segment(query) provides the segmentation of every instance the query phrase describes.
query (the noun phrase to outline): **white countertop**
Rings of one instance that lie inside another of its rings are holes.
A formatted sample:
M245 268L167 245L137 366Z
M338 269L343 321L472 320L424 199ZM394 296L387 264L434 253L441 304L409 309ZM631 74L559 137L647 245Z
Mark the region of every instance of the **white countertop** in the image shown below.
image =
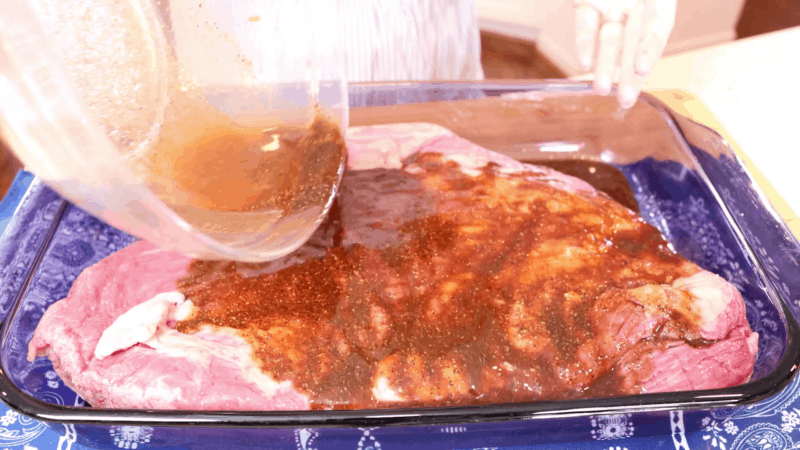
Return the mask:
M699 50L665 57L657 65L645 84L645 90L684 90L697 98L713 115L732 140L748 157L795 213L800 213L800 145L797 138L800 127L800 35L800 26L786 30L757 36Z

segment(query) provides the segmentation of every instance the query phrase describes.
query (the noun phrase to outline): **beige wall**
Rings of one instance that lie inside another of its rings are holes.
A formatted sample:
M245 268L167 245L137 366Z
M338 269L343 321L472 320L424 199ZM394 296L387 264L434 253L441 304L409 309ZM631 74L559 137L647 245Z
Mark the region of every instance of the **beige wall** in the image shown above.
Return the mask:
M477 0L478 12L482 28L518 37L536 41L541 51L569 75L576 75L580 73L575 54L573 0ZM730 41L735 38L735 26L744 0L678 0L676 25L669 42L665 54L675 53Z

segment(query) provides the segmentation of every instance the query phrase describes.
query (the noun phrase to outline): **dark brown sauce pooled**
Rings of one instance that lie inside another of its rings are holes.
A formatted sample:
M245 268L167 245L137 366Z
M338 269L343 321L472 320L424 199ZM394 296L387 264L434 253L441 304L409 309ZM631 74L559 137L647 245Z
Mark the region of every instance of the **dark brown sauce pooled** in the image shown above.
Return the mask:
M659 232L605 196L569 193L530 179L537 173L499 176L490 164L478 177L468 176L436 154L423 154L413 160L414 172L384 169L347 172L340 192L339 207L308 244L291 257L297 261L285 268L286 260L261 265L195 261L178 288L197 305L196 315L176 327L185 333L207 324L238 329L251 343L263 371L278 380L291 380L294 388L308 395L315 409L484 404L634 393L650 370L647 364L629 365L625 378L611 372L632 342L646 341L655 350L671 339L697 342L696 315L686 294L662 286L694 273L699 269L671 252ZM643 319L646 314L663 317L660 333L629 337L609 320L609 316Z
M587 182L596 189L607 194L614 200L635 212L639 211L638 204L625 177L620 170L609 164L595 161L563 159L551 160L521 161L525 163L546 166L568 175L575 177Z

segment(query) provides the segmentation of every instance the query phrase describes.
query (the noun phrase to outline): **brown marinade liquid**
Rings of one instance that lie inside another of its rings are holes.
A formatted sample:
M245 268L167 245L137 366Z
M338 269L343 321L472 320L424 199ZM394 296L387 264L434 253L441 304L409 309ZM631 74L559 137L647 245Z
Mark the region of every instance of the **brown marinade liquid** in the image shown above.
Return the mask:
M603 192L619 203L635 212L639 211L638 205L624 175L620 170L609 164L588 160L554 159L556 160L528 161L521 161L527 163L550 167L560 172L584 180L599 191Z
M186 98L179 98L169 111L180 110L172 114L186 114L183 110L196 111L194 115L178 120L167 121L156 146L149 152L135 160L133 166L158 196L169 205L195 208L207 211L242 212L256 212L268 210L279 210L288 214L311 205L319 205L327 203L345 157L344 140L337 124L318 114L309 124L265 128L240 126L227 116L206 104Z
M263 371L278 380L291 380L295 389L308 395L314 409L342 409L481 404L614 395L638 392L637 382L649 374L648 364L627 364L627 383L613 371L626 349L625 336L611 346L601 338L615 333L604 318L611 313L640 317L647 307L669 318L646 339L652 348L677 339L703 346L696 333L697 316L687 295L672 289L654 295L648 286L666 284L699 270L671 251L659 232L605 195L567 193L535 180L537 173L498 175L491 164L473 178L439 155L428 152L404 163L415 170L383 169L346 172L335 209L308 244L294 256L298 262L283 267L281 262L258 264L194 261L178 287L197 307L193 317L177 325L178 330L189 333L205 325L236 328L251 344ZM401 399L390 400L380 386L387 387Z

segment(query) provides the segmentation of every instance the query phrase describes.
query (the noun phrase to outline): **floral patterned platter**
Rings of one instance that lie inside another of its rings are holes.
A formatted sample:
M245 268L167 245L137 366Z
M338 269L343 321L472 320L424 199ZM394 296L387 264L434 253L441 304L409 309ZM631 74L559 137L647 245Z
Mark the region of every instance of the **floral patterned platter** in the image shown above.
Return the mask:
M256 444L271 448L302 449L353 449L430 448L461 449L551 448L560 443L572 448L602 448L606 449L661 448L777 449L800 448L800 385L796 378L789 382L796 366L776 376L774 372L788 361L798 362L794 317L800 317L800 246L767 203L742 166L718 135L684 118L672 115L652 97L644 97L648 107L659 111L686 153L669 159L657 154L629 160L611 162L625 174L645 219L661 230L682 254L725 278L742 290L747 301L748 320L761 337L755 378L774 380L772 388L752 395L747 402L714 403L715 409L683 403L674 408L647 409L645 401L590 415L555 417L535 416L496 422L463 420L456 423L387 427L296 427L280 428L192 426L141 426L126 420L101 422L72 417L69 424L43 423L10 410L0 412L0 448L78 448L83 445L99 448L248 448ZM45 307L66 295L74 279L85 268L136 239L79 210L37 181L28 189L0 242L0 315L7 316L0 348L6 389L0 392L4 401L39 418L63 420L61 404L78 407L67 411L80 411L84 401L61 382L47 360L25 361L27 342ZM351 86L351 106L411 104L497 97L518 91L532 92L535 99L547 98L552 92L586 92L586 85L541 83L521 85L453 85ZM21 399L36 398L53 414L42 414ZM747 396L746 388L735 395Z

